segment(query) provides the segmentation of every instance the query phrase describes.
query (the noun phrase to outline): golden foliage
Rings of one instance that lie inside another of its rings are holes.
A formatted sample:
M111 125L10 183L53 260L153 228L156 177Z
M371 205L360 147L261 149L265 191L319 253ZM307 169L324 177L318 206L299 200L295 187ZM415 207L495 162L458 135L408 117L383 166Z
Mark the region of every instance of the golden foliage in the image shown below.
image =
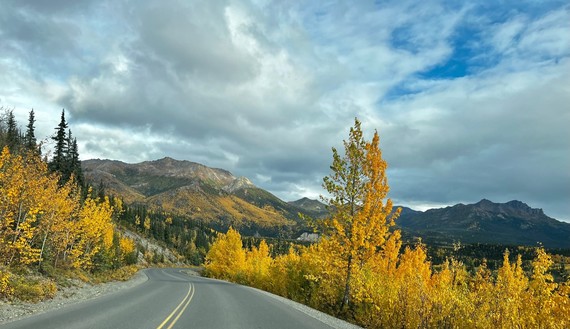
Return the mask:
M53 260L53 266L62 265L68 267L89 269L93 267L96 254L112 254L115 227L112 221L113 215L122 210L121 202L117 203L117 210L112 206L108 199L98 200L88 197L81 201L80 193L73 179L63 186L59 186L59 176L49 173L46 163L36 154L12 154L5 147L0 154L0 263L9 266L24 266L34 264L41 265L47 259ZM131 253L135 245L125 241L118 248L125 247Z
M413 248L406 247L402 253L400 232L393 229L392 204L390 200L383 202L388 190L385 174L386 164L380 157L377 133L370 143L363 141L360 124L357 120L347 143L345 141L346 157L340 157L334 149L333 174L325 179L325 185L332 196L330 202L338 211L324 223L324 238L316 244L304 248L290 249L288 254L270 258L265 243L249 251L243 250L240 234L233 230L219 236L207 256L206 273L211 276L253 285L347 319L368 328L570 328L570 282L556 284L549 272L553 259L541 248L537 249L530 274L524 271L520 255L513 263L509 260L510 253L506 250L502 266L494 275L484 263L471 275L461 263L452 259L436 267L428 260L424 246L420 243Z
M214 277L236 281L240 281L244 276L243 270L245 269L246 263L246 252L242 248L242 243L240 234L231 227L226 234L221 234L211 248L206 257L205 269L208 274Z

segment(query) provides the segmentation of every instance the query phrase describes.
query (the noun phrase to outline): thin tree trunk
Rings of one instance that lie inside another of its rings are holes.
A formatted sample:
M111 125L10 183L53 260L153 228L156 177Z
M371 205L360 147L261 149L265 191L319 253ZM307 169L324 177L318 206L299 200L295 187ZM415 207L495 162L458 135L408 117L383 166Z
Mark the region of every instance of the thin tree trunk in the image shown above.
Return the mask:
M348 259L347 270L345 285L343 296L340 307L340 312L344 312L347 307L349 306L350 300L350 285L351 281L352 263L352 255L349 255Z

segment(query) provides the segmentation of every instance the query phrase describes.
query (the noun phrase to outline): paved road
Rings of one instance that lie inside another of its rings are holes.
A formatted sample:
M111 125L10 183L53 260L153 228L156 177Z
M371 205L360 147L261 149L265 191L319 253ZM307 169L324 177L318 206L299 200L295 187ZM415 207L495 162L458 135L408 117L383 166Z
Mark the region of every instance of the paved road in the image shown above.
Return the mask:
M86 328L159 329L186 328L242 328L246 329L259 328L334 328L330 325L316 318L320 316L310 315L277 298L254 289L225 282L187 275L182 269L149 269L144 272L150 280L135 287L81 303L0 326L0 329L33 328L52 329L71 328L82 329Z

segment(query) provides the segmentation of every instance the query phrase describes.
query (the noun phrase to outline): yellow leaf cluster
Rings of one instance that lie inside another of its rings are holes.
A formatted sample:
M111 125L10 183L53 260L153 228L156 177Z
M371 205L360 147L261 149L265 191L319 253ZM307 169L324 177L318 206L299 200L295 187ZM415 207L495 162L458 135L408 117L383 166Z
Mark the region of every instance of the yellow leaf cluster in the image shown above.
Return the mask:
M7 147L0 153L0 264L9 266L37 264L42 265L47 258L52 261L54 266L60 265L75 268L92 268L95 255L104 253L111 254L116 252L113 247L115 227L112 221L114 213L121 210L120 201L118 205L119 209L114 209L107 198L101 201L88 197L82 200L80 192L73 179L63 186L59 185L59 175L49 173L46 163L36 154L11 154ZM123 242L123 246L132 251L135 245Z

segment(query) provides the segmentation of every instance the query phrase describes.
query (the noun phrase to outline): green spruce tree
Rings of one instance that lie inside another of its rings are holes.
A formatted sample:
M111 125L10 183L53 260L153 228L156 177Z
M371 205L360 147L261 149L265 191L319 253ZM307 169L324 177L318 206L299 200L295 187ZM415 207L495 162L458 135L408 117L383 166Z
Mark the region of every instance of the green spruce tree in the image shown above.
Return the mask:
M20 134L15 117L12 110L7 111L7 129L6 144L9 148L12 153L16 153L19 147L20 138Z
M69 170L67 170L67 154L68 148L67 141L67 134L66 130L68 127L65 117L65 110L62 110L60 123L56 128L56 134L50 138L56 142L54 150L54 154L52 159L50 163L49 162L49 167L52 172L57 172L61 174L60 184L64 184L69 178Z
M79 158L77 139L72 136L71 130L69 130L67 140L67 156L66 154L67 162L67 166L68 174L69 178L72 174L73 175L77 183L80 187L84 187L84 178L81 166L81 162Z
M33 108L29 113L28 123L26 133L24 137L24 145L26 149L32 152L36 152L40 153L40 149L37 145L37 141L35 135L35 114Z

